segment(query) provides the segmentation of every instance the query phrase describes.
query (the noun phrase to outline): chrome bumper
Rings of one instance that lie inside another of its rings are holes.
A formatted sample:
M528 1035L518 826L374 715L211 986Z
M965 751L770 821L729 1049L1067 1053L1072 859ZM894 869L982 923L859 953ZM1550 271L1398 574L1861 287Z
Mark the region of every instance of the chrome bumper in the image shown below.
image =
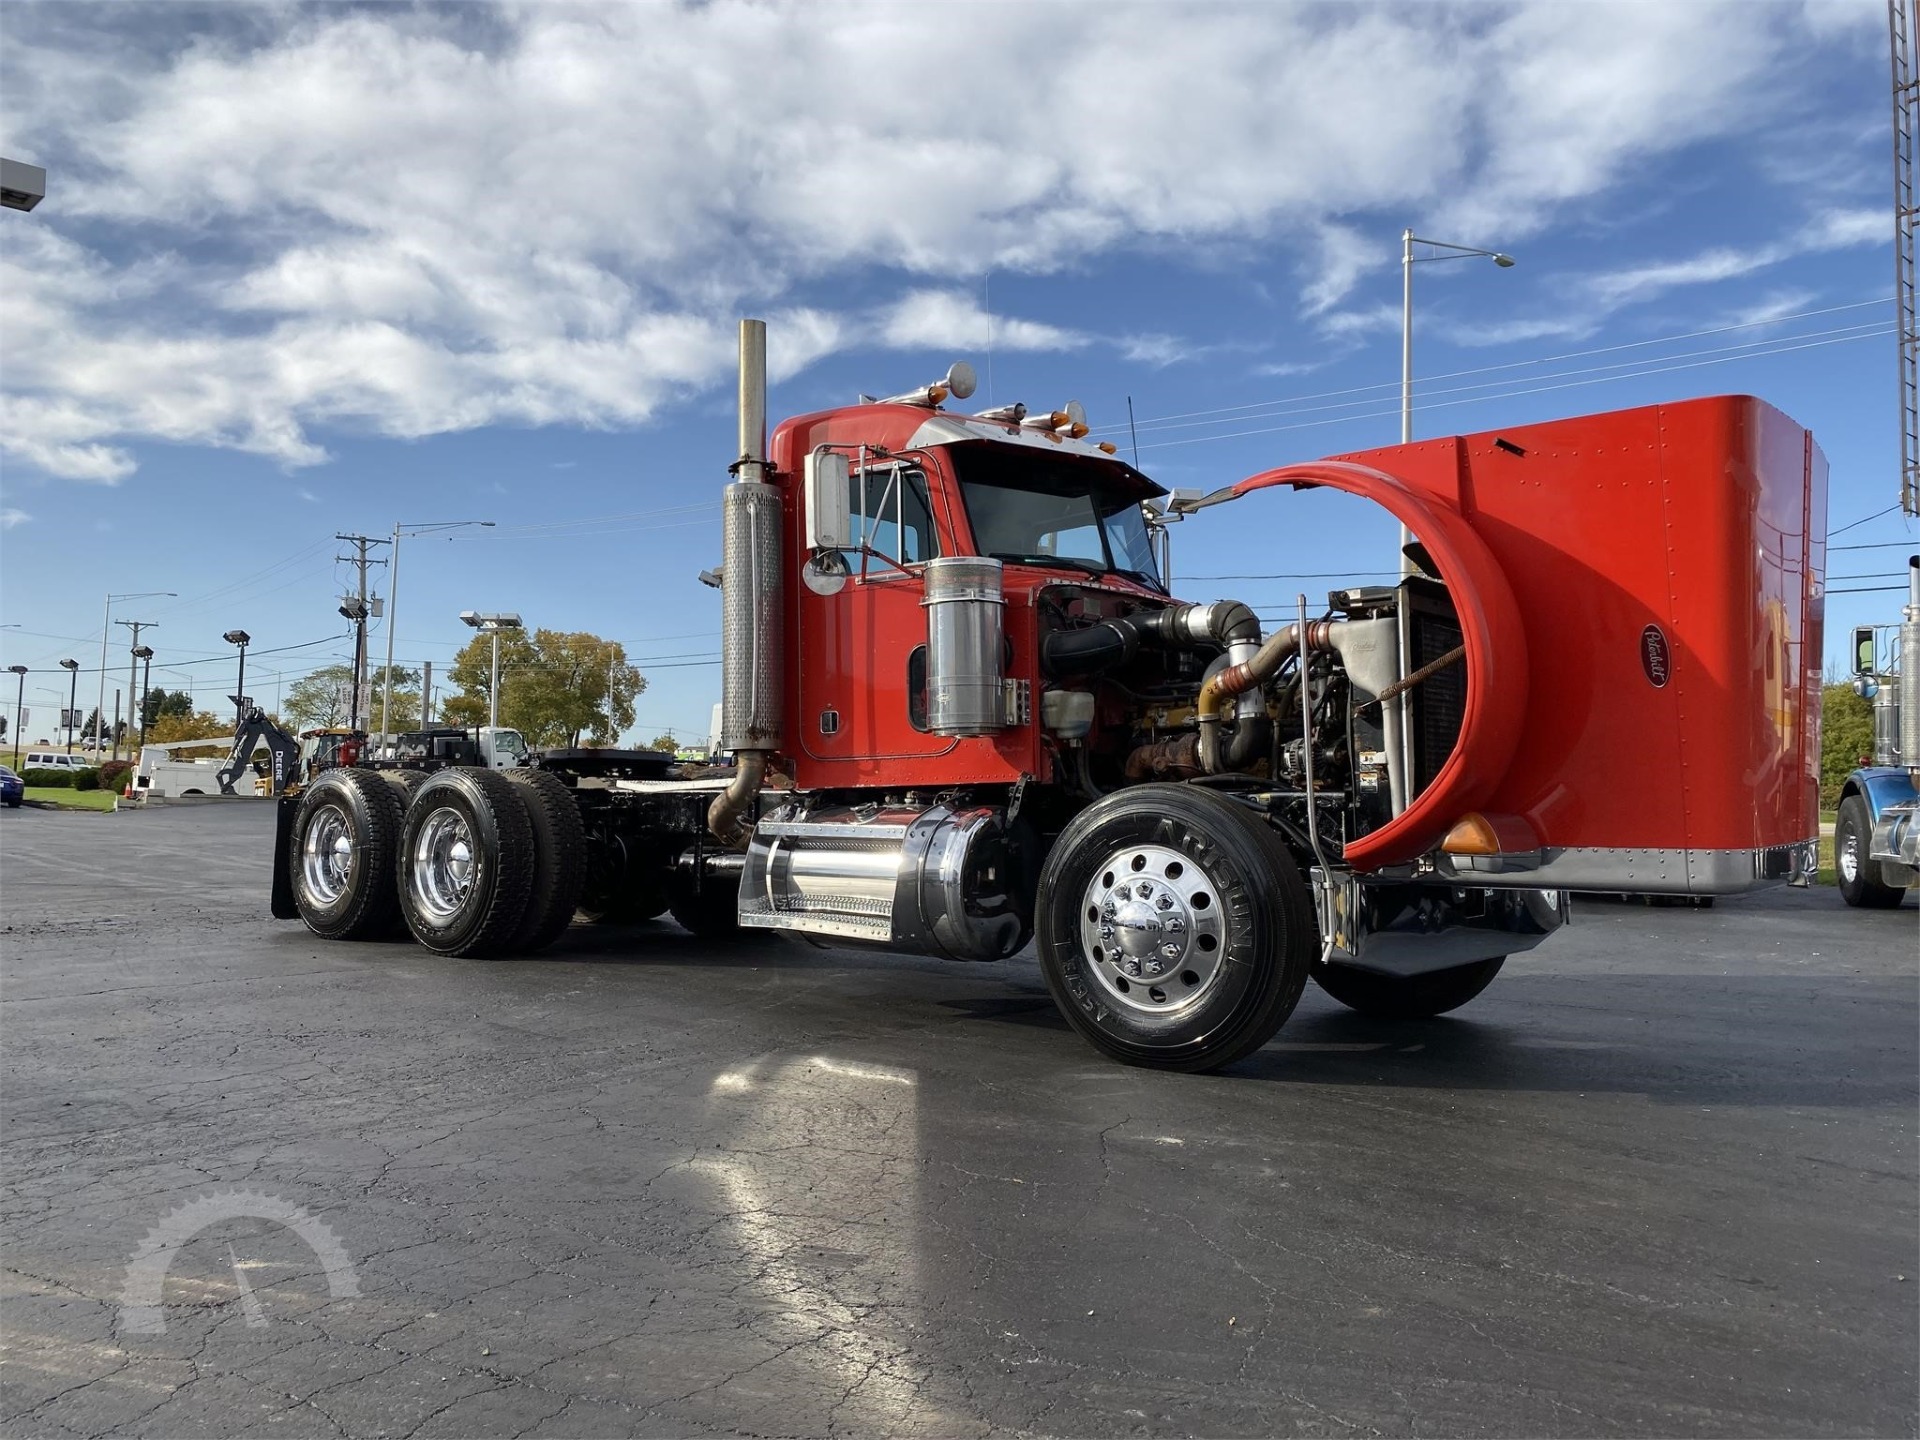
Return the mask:
M1480 887L1362 878L1340 870L1329 872L1316 867L1311 872L1321 939L1321 962L1345 964L1392 975L1409 976L1456 967L1530 950L1569 920L1569 900L1565 890Z

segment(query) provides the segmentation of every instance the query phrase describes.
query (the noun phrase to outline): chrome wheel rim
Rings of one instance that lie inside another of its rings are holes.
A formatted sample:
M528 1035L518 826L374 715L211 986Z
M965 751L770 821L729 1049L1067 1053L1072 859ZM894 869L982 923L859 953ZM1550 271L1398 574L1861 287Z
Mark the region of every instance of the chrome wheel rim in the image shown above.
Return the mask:
M302 843L302 873L308 893L323 906L331 906L345 894L350 882L354 851L351 819L340 806L329 804L318 809L308 824Z
M410 888L418 908L436 922L443 923L453 918L465 904L476 877L475 849L470 829L463 815L449 807L433 811L419 828L413 845Z
M1850 830L1839 849L1836 861L1840 876L1848 885L1853 883L1858 879L1860 865L1858 832Z
M1198 1005L1222 977L1226 951L1226 925L1216 884L1190 856L1161 845L1139 845L1116 850L1095 872L1085 890L1080 909L1081 948L1091 974L1110 1001L1130 1011L1154 1015L1175 1015Z

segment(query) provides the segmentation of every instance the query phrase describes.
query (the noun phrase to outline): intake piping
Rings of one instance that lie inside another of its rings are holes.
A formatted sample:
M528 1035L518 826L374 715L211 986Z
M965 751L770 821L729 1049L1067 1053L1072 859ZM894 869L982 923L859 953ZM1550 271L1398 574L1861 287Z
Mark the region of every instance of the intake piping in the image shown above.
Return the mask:
M718 841L731 847L743 848L751 838L752 828L740 818L758 797L767 767L768 753L764 751L739 752L737 773L730 785L714 799L709 808L707 820L709 830Z
M1050 633L1042 643L1042 666L1050 678L1097 674L1129 661L1143 644L1175 649L1211 645L1258 644L1261 635L1259 619L1249 607L1240 601L1222 601L1209 604L1175 604L1158 610L1138 612L1127 617L1104 620L1083 629Z
M1202 768L1208 774L1226 773L1231 767L1221 752L1219 731L1225 702L1262 686L1275 675L1288 656L1304 650L1326 650L1331 648L1331 621L1306 622L1303 647L1301 624L1286 625L1265 641L1249 660L1224 668L1201 686L1195 714L1199 727L1198 757Z

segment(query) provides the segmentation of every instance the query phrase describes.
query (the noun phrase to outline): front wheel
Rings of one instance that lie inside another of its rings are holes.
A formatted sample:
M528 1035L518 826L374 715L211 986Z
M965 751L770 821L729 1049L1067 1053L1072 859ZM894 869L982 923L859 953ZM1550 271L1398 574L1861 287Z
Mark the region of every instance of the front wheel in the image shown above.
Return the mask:
M1896 908L1902 903L1905 890L1880 883L1877 864L1871 857L1872 819L1864 798L1856 793L1847 797L1841 802L1836 819L1834 842L1836 881L1842 897L1848 905L1860 908Z
M1333 999L1362 1014L1383 1019L1431 1018L1462 1007L1488 987L1504 965L1504 956L1413 976L1393 976L1338 964L1319 965L1313 971L1316 984Z
M1053 848L1041 875L1035 922L1042 975L1069 1024L1098 1049L1123 1063L1180 1071L1218 1069L1256 1050L1273 1035L1298 1003L1318 944L1309 895L1292 856L1259 815L1214 792L1170 783L1121 789L1075 817Z

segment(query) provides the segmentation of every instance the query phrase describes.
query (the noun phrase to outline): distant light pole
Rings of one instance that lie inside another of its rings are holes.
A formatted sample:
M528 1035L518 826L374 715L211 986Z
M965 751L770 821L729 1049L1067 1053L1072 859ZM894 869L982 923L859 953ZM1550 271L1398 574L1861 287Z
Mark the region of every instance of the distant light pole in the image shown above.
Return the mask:
M108 645L112 623L111 606L117 601L155 597L177 598L177 592L131 592L119 594L109 593L106 597L101 653L99 690L95 716L102 727L106 723L105 704L105 683L107 671ZM117 723L113 732L113 758L118 759L119 733ZM96 730L96 753L99 747L99 736Z
M13 750L14 766L17 771L20 767L21 731L24 694L24 680L29 668L18 663L7 667L10 672L15 674L18 681L14 722L14 743Z
M148 725L147 710L150 691L151 661L155 651L149 646L141 645L134 648L132 652L133 656L142 663L142 678L139 693L139 727L140 745L144 749Z
M1413 266L1418 263L1478 257L1489 258L1499 268L1512 268L1517 261L1505 253L1419 238L1410 228L1403 231L1403 285L1401 443L1406 444L1412 441L1412 404ZM1400 527L1401 571L1402 575L1414 573L1414 565L1404 552L1413 537L1403 522ZM1415 256L1414 249L1417 244L1449 253Z
M237 646L239 650L239 664L237 686L234 698L236 705L236 731L245 721L245 713L247 706L245 686L246 650L251 638L244 630L235 629L224 633L222 638L228 643Z
M489 726L498 727L498 706L500 682L500 635L502 631L523 629L521 618L517 613L481 613L466 611L459 616L464 623L492 637L491 677L489 691Z
M76 659L68 658L58 662L61 667L69 671L70 677L70 696L67 714L67 752L70 757L73 751L73 732L76 724L77 702L77 673L80 665Z
M392 678L396 625L398 562L401 536L423 534L472 526L492 529L494 521L461 521L450 522L396 523L390 544L388 593L386 607L387 649L383 674L382 717L380 748L384 750L389 739L392 695Z

